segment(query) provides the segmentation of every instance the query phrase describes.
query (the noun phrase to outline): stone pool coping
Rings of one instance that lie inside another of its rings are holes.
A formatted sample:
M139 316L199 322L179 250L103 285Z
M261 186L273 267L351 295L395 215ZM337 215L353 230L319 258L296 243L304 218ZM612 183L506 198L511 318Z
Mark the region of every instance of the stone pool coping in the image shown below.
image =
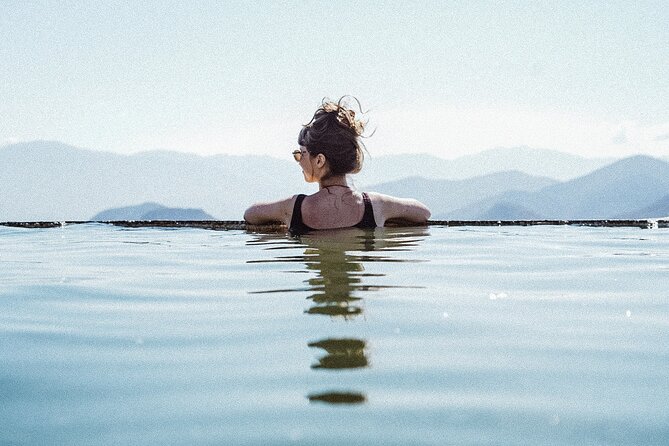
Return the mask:
M68 225L91 224L107 224L117 226L136 228L149 227L178 228L182 227L189 228L199 228L217 230L248 230L271 231L285 231L285 226L276 224L262 225L250 225L243 221L228 220L120 220L116 221L34 221L0 222L0 226L27 228L49 228L62 227ZM429 220L426 225L430 226L560 226L621 227L634 227L648 229L669 228L669 218L661 219L638 219L618 220L614 219L550 220Z

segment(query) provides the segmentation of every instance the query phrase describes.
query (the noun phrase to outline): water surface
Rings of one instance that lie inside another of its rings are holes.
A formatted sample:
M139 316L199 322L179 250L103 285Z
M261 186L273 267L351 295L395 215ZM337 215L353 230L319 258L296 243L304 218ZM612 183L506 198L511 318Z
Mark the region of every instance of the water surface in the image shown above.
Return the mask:
M0 229L0 445L55 444L88 445L125 444L666 444L669 440L669 231L628 228L536 227L447 228L443 227L334 231L293 239L285 235L191 229L128 229L92 224L50 229Z

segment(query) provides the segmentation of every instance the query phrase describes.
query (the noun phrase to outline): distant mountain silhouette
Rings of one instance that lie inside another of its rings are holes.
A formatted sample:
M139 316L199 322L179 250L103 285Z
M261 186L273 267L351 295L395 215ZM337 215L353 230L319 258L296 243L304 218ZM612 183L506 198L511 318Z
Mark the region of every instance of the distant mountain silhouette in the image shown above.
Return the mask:
M617 218L624 215L628 218L647 218L646 210L664 197L669 189L669 163L651 157L638 155L621 160L582 177L569 181L552 185L535 192L511 191L495 196L486 198L454 211L448 211L442 214L440 218L479 219L485 216L500 219L492 212L499 203L523 207L533 218L588 219Z
M496 196L506 191L517 190L530 192L539 190L545 187L556 183L556 181L549 178L531 176L517 171L510 171L491 174L458 181L440 180L434 180L417 177L408 178L392 182L371 186L369 190L395 196L417 198L432 210L433 216L464 207L488 197Z
M638 209L644 204L653 203L665 195L669 189L669 163L651 157L638 155L621 160L582 177L563 183L552 186L540 191L542 207L532 206L534 210L543 215L557 214L563 218L608 218Z
M133 155L124 155L80 149L57 142L37 141L0 147L0 164L4 172L0 176L0 221L73 220L84 220L103 209L127 206L144 202L161 203L167 207L200 208L220 219L241 219L244 209L252 202L284 198L296 193L308 193L317 186L305 184L300 170L292 159L280 160L269 157L246 155L242 156L220 155L206 157L174 152L146 152Z
M542 218L541 216L528 209L516 204L499 202L495 204L490 208L483 212L479 213L477 220L537 220Z
M403 154L377 157L373 155L365 158L365 166L356 181L362 187L367 187L372 184L394 181L411 175L431 179L461 180L504 171L517 171L533 176L546 177L564 181L582 176L615 161L613 158L586 158L550 150L517 147L493 149L449 160L425 154Z
M664 218L669 216L669 195L666 195L650 205L631 212L625 213L618 216L620 218Z
M201 156L175 152L156 151L125 155L81 149L56 142L36 141L0 147L0 221L84 220L104 209L128 207L137 203L159 203L168 208L200 209L215 218L241 220L244 209L254 202L282 199L298 193L311 193L317 190L317 185L305 183L299 166L289 157L278 159L266 156L230 155ZM666 162L643 156L628 158L591 171L601 160L590 160L550 151L516 148L488 151L469 157L447 160L426 155L402 155L387 157L368 157L362 174L352 178L361 190L372 190L405 197L415 197L429 205L434 218L537 218L610 218L643 210L667 195L669 176ZM551 179L581 170L588 174L560 183Z
M200 209L184 208L169 208L156 203L149 202L138 205L111 209L103 211L90 218L91 221L147 220L215 220L215 218Z

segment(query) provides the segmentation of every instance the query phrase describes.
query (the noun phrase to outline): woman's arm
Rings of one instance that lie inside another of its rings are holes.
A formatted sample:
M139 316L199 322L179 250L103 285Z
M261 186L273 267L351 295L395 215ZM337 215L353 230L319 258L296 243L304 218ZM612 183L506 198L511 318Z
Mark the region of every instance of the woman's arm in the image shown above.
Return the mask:
M422 203L414 199L400 198L378 193L370 193L370 198L374 207L375 220L380 227L387 223L398 224L406 223L409 224L419 224L426 223L431 215L430 210Z
M249 207L244 214L244 219L247 223L256 225L280 222L287 225L289 224L292 214L292 209L295 201L295 197L290 198L273 202L257 203Z

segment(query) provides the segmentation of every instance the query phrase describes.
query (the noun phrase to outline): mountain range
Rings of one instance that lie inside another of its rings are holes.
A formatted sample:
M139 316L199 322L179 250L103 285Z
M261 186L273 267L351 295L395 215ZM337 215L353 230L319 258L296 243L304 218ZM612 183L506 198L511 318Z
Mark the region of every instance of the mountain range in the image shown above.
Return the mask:
M639 155L620 160L584 176L565 182L550 185L537 191L524 191L518 190L504 191L494 196L472 202L461 208L444 210L434 217L442 219L493 219L504 220L527 219L606 219L629 218L649 218L669 215L662 206L667 204L662 201L669 191L669 163L653 158Z
M60 143L44 141L8 145L0 149L0 164L2 171L0 178L0 221L87 220L103 210L136 205L148 202L159 203L165 207L202 209L217 218L228 219L241 219L244 210L251 202L281 198L299 192L309 193L293 160L278 160L271 157L219 155L206 157L176 152L156 151L127 155L81 149Z
M148 202L137 205L110 209L99 213L90 218L91 221L137 221L160 220L188 220L192 221L199 220L215 220L215 218L200 209L186 208L171 208L163 206L157 203Z
M361 173L357 175L357 181L362 187L405 178L407 172L413 172L414 175L429 179L461 180L498 172L517 171L542 177L548 177L561 181L565 181L584 175L615 161L615 158L587 158L546 149L536 149L523 146L511 148L499 148L487 150L473 155L466 155L451 160L425 154L408 154L381 156L382 157L369 156L365 157L365 165Z
M176 152L156 151L127 155L81 149L57 142L36 141L0 147L0 221L83 220L106 220L99 213L105 210L139 206L131 219L144 216L142 203L172 209L172 216L179 208L199 212L211 218L239 220L248 205L255 202L279 199L298 193L313 193L317 186L304 182L301 171L292 159L279 159L265 156L233 155L200 156ZM498 149L451 160L421 154L368 157L362 173L353 177L353 184L360 189L419 199L430 207L433 219L507 219L642 218L669 215L669 162L645 156L636 156L618 160L590 159L548 151L522 148Z
M521 191L528 192L535 192L559 182L546 177L539 177L516 171L505 171L475 177L464 180L436 180L417 177L411 177L391 182L375 185L372 190L389 195L405 197L415 197L432 209L433 217L440 218L449 211L453 211L483 200L492 200L497 196L507 192Z

